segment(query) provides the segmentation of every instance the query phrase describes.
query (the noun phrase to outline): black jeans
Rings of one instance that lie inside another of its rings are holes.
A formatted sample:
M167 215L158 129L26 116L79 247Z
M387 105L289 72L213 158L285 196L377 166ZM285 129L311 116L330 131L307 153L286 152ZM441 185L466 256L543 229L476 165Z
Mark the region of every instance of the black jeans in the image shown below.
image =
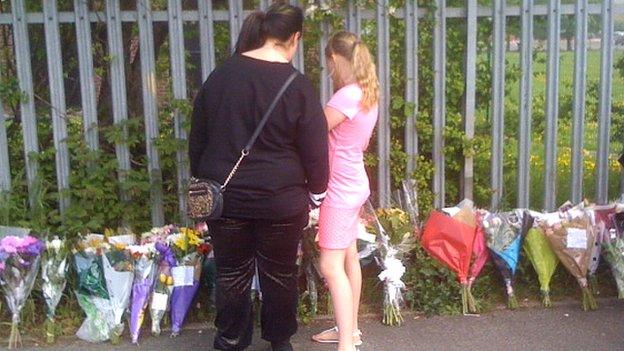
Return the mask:
M215 322L217 330L214 342L215 350L243 350L251 344L253 325L251 297L251 284L257 265L262 293L261 326L262 339L275 342L285 340L297 332L297 322L296 318L298 299L296 257L303 229L307 224L309 214L305 213L294 218L283 220L222 219L210 222L209 226L214 249L216 268L216 304L217 314Z

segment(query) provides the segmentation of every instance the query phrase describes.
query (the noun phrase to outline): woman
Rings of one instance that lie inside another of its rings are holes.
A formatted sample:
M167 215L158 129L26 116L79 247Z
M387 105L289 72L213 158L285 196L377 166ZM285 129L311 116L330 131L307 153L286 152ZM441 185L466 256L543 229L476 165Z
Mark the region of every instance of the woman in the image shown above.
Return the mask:
M257 266L263 298L261 317L263 339L270 341L273 350L292 350L289 339L297 330L296 316L298 299L296 255L303 228L307 225L310 203L320 204L328 182L327 126L323 111L312 84L299 73L279 101L247 158L242 163L224 193L224 206L222 218L208 223L213 242L217 275L216 307L217 311L214 347L219 350L243 350L251 344L253 325L250 286ZM296 51L302 33L303 15L301 9L290 5L274 4L265 12L254 12L245 21L237 44L236 53L210 75L195 99L189 144L191 172L194 177L224 181L269 105L286 80L295 71L290 62Z
M369 182L364 165L363 154L367 147L377 120L378 110L378 82L374 63L367 47L355 34L347 32L339 32L332 36L326 47L325 52L334 86L337 90L325 107L325 112L330 132L329 142L330 174L326 198L320 208L319 226L320 268L330 290L337 327L313 336L313 340L326 343L338 343L338 351L351 351L361 344L361 334L359 330L357 320L361 288L361 273L356 241L360 211L362 206L370 195Z

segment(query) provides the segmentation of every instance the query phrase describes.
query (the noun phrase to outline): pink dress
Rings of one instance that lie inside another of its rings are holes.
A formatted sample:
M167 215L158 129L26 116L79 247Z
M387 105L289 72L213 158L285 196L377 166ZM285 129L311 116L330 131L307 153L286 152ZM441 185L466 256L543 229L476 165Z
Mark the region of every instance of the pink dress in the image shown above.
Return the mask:
M329 156L330 172L327 195L320 208L319 225L319 247L327 249L346 249L357 239L359 215L362 206L370 195L369 181L365 170L363 158L377 120L379 107L375 106L367 110L363 110L360 104L363 92L357 84L351 84L342 88L335 93L326 105L335 109L344 114L347 118L329 133Z

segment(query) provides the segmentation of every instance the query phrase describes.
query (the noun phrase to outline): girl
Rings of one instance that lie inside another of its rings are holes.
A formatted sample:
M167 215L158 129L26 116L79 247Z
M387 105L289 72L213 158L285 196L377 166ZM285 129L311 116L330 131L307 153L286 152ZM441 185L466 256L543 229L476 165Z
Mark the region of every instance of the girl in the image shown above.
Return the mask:
M360 209L370 194L368 178L364 167L363 154L367 147L377 120L378 110L378 83L375 67L368 49L353 33L342 31L332 36L327 45L325 52L334 86L337 90L324 109L329 131L329 151L330 173L327 194L320 208L319 229L320 263L321 271L329 287L332 299L337 327L313 336L314 341L329 343L338 343L338 351L351 351L361 344L361 334L358 328L357 320L361 286L361 273L356 241Z

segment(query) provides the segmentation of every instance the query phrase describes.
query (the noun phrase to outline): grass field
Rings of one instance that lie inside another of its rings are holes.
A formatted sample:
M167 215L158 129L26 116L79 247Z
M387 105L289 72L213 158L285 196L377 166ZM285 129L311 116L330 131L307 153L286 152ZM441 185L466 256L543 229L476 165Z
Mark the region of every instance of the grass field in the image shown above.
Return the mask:
M572 92L574 81L574 52L563 51L560 55L560 95L566 93L566 91ZM547 56L545 52L538 52L533 62L534 81L533 79L534 96L545 94L547 77ZM598 84L600 80L600 74L601 52L596 50L592 50L587 52L587 71L586 75L587 85ZM620 99L624 99L624 79L617 70L614 69L612 90L613 100ZM520 56L518 52L508 52L507 57L508 63L519 66ZM519 85L515 84L511 87L509 99L519 99ZM624 50L616 50L614 53L614 62L617 62L624 54Z
M560 59L559 111L558 136L557 198L560 203L570 197L571 157L572 130L570 121L562 122L562 118L571 118L571 110L574 106L566 106L561 97L568 96L573 96L574 76L574 52L561 52ZM584 193L592 199L595 192L595 168L598 128L596 112L597 108L597 99L587 95L586 108L584 145ZM533 135L531 152L532 166L531 202L536 206L540 203L543 192L542 182L543 158L545 149L543 135ZM534 99L539 96L544 97L546 93L547 69L547 56L545 52L538 52L533 64L534 77L533 84L533 93ZM588 51L586 78L588 88L599 85L601 51ZM624 99L624 79L618 70L614 69L612 77L612 103L622 103ZM519 103L519 82L508 82L508 102ZM611 138L611 160L615 160L622 151L624 141ZM617 173L612 173L609 181L611 195L617 195L618 181ZM519 66L519 53L510 51L507 55L508 64ZM614 51L614 63L624 56L624 50ZM612 114L612 119L624 119L617 111ZM533 126L540 122L536 120L536 113L541 111L533 111Z

